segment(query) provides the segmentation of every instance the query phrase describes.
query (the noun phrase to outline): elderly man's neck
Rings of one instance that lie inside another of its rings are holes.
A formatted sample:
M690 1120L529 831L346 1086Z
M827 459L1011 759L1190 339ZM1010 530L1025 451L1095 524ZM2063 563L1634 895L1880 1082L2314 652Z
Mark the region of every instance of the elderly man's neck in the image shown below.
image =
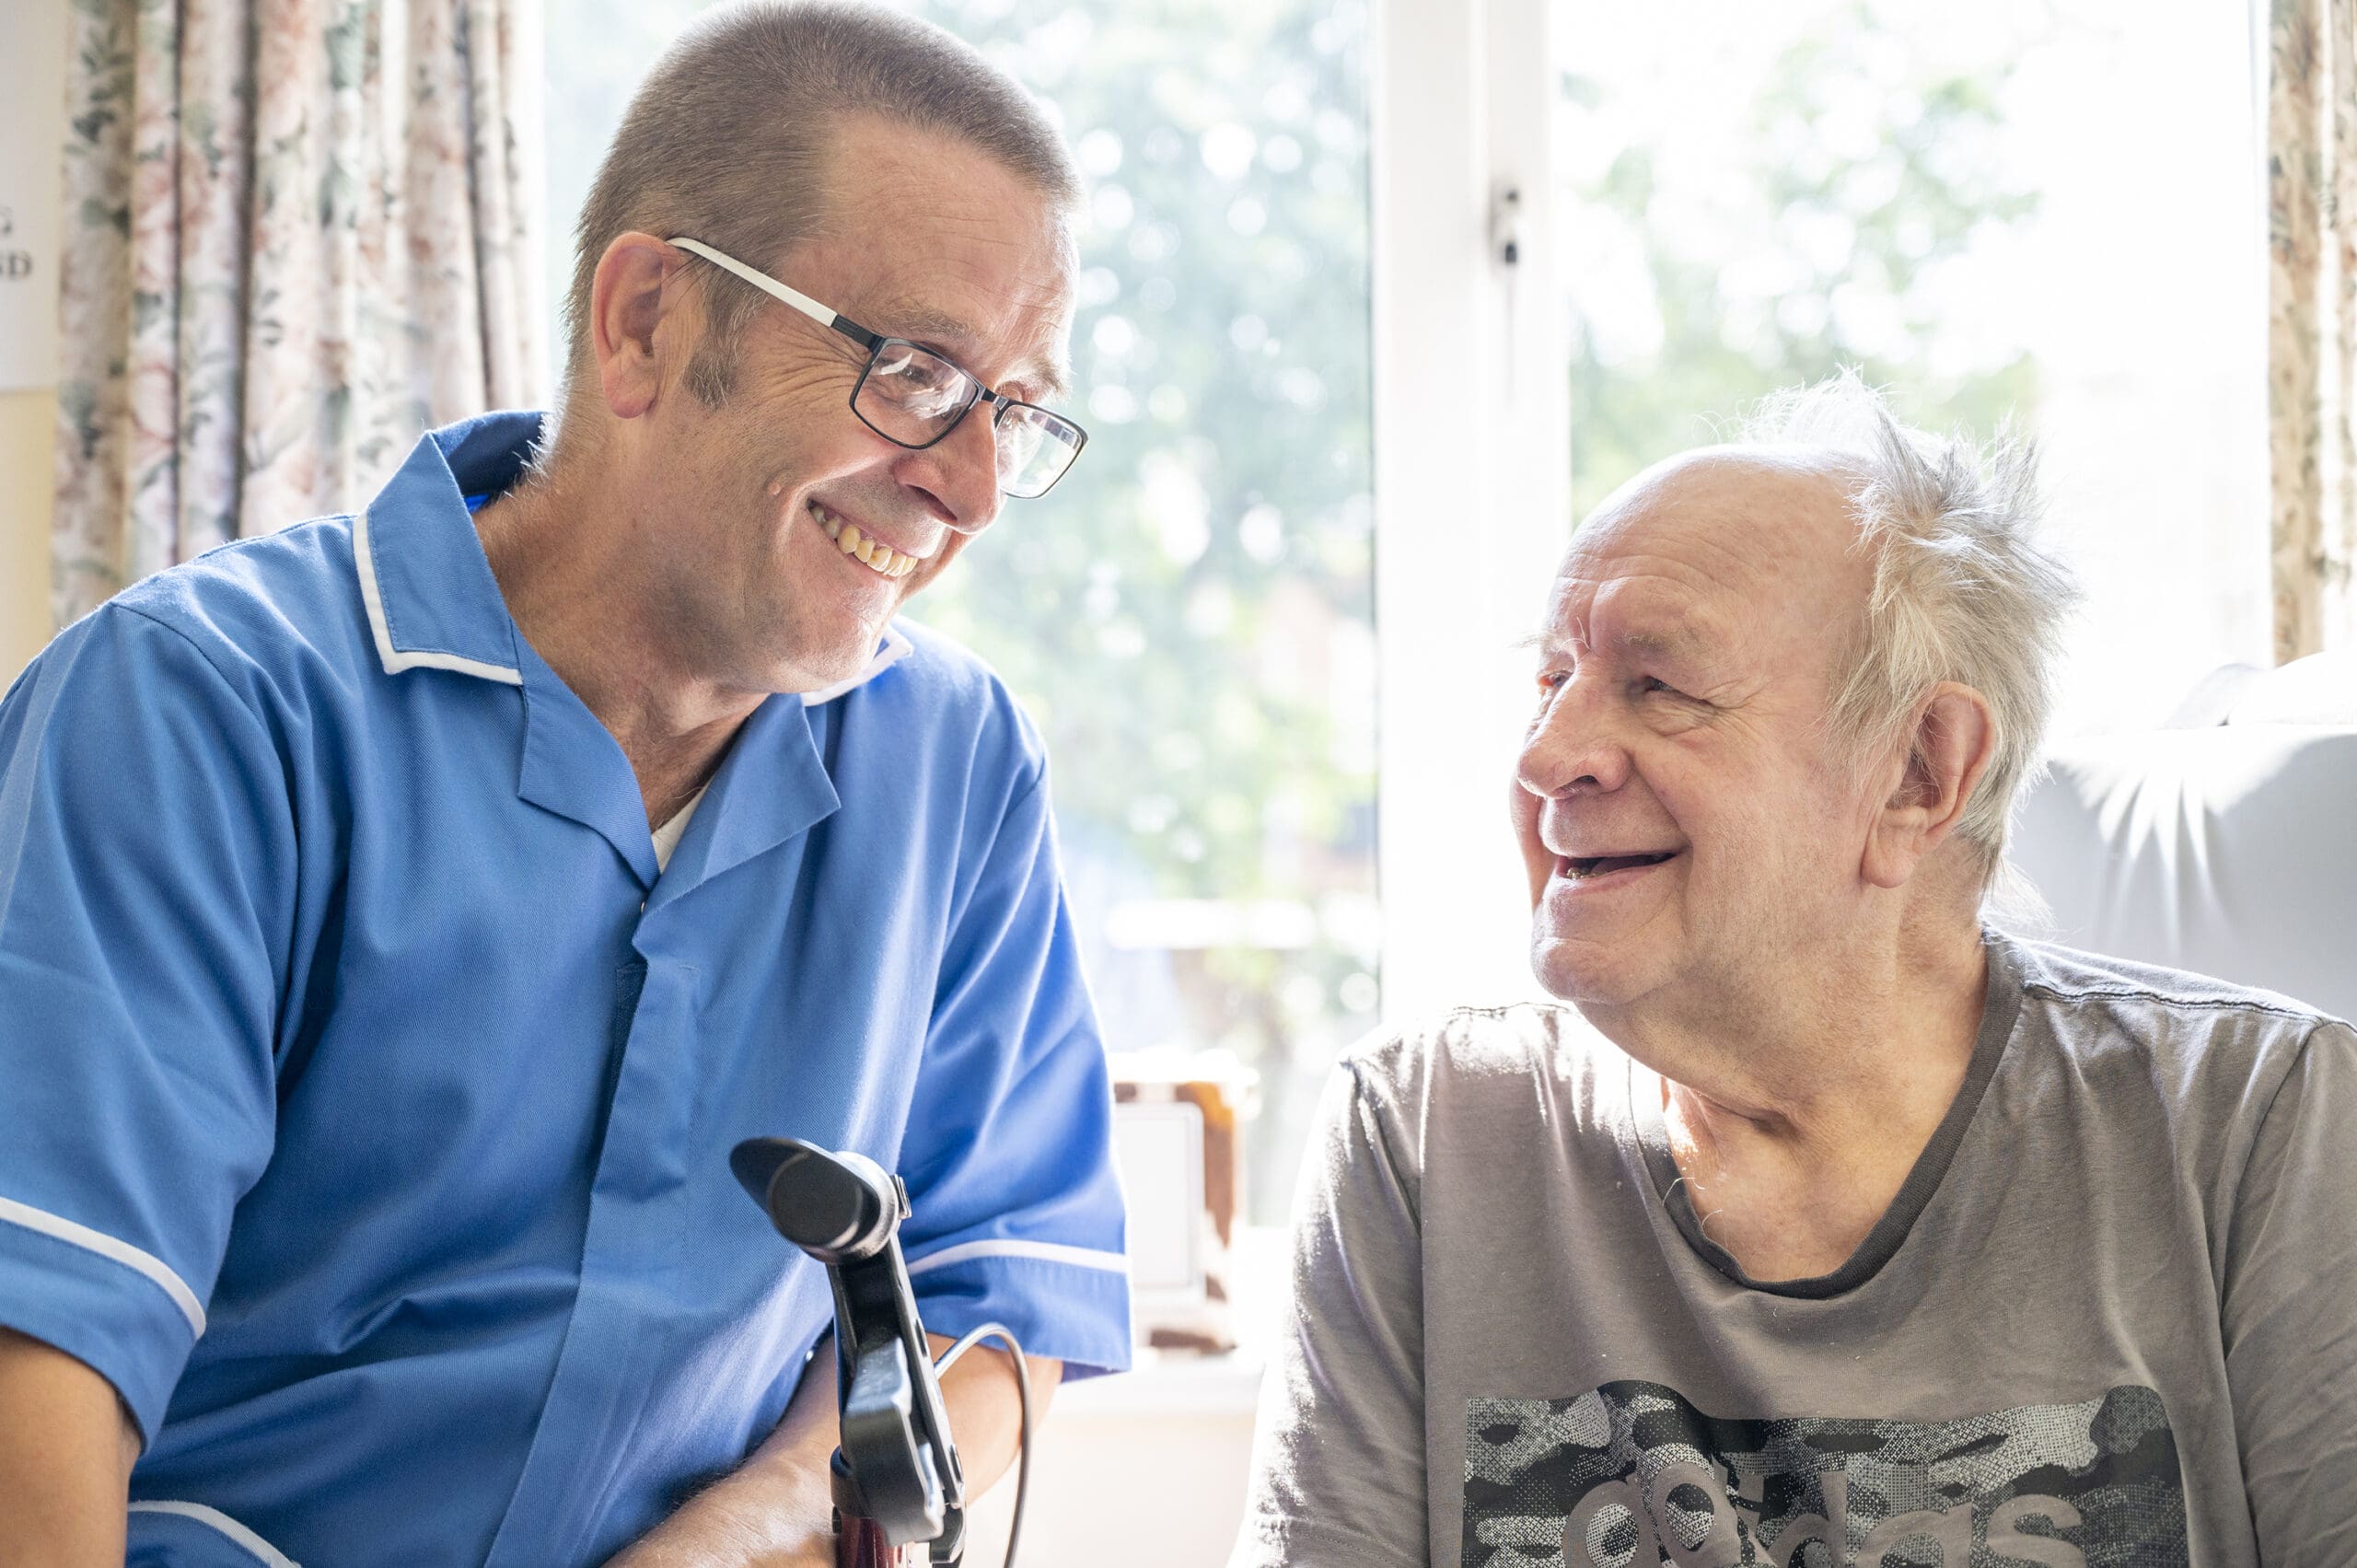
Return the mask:
M1759 1280L1812 1277L1838 1270L1881 1218L1956 1099L1969 1066L1983 1012L1988 962L1976 921L1944 910L1939 919L1910 921L1892 932L1820 948L1768 987L1677 1014L1650 1017L1641 1006L1599 1023L1657 1077L1666 1129L1672 1152L1706 1232Z

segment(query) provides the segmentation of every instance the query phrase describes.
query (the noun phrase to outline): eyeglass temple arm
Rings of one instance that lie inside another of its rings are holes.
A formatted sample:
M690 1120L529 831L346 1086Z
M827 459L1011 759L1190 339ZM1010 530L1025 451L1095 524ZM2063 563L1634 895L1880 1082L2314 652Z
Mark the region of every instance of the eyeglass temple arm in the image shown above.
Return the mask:
M871 351L882 341L881 336L773 278L691 238L675 237L668 242L715 264L822 325L835 330Z

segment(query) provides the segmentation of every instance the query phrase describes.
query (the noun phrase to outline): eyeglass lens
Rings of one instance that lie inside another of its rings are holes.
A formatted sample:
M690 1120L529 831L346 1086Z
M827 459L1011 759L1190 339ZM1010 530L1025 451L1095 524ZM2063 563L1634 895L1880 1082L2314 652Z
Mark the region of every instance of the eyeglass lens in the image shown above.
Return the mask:
M904 445L922 448L942 438L980 398L982 388L970 375L939 355L900 340L888 340L878 350L854 400L854 412L882 435ZM1059 478L1077 454L1081 439L1077 428L1057 415L1028 404L1009 404L996 420L996 463L1001 489L1018 498L1040 494Z

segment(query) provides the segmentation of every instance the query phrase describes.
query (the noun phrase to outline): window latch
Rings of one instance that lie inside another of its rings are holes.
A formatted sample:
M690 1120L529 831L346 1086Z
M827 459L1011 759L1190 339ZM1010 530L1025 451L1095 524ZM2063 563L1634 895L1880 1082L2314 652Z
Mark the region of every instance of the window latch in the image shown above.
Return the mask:
M1490 217L1492 255L1503 265L1512 267L1519 263L1522 206L1522 197L1518 186L1508 183L1501 186L1492 197Z

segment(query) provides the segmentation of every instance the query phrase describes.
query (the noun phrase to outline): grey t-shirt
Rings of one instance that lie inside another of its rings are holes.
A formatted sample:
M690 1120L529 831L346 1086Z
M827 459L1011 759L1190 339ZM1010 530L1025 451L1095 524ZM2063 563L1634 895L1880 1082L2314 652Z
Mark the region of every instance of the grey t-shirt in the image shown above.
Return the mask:
M1962 1090L1887 1214L1841 1269L1819 1279L1762 1285L1702 1235L1666 1147L1656 1083L1561 1007L1458 1012L1437 1029L1358 1050L1337 1073L1297 1204L1295 1311L1265 1393L1246 1524L1232 1567L1655 1568L1657 1563L1952 1568L2032 1564L2332 1565L2357 1564L2357 1032L2281 996L1992 935L1984 1021Z

